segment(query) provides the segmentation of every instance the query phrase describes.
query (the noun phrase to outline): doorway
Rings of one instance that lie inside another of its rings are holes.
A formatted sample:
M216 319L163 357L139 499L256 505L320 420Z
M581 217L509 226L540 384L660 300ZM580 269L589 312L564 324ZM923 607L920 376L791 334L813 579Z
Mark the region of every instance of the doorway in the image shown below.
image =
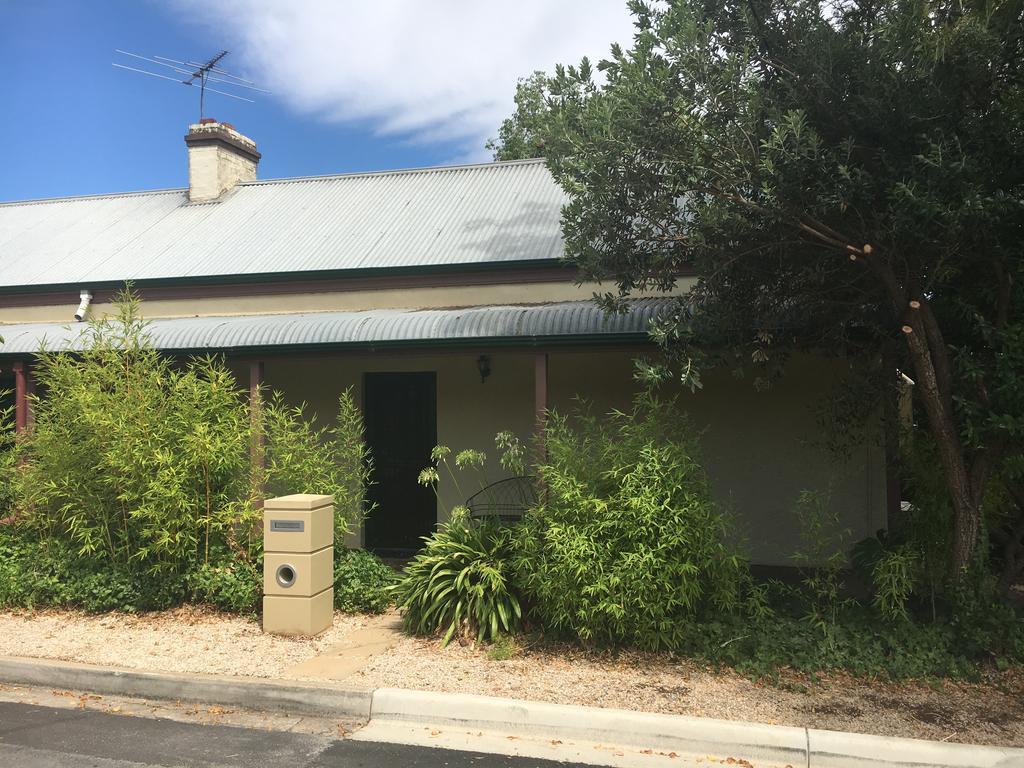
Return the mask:
M384 556L402 556L423 548L421 539L434 531L437 520L437 504L433 489L419 485L417 478L421 470L429 466L431 452L437 441L436 404L436 372L402 373L365 373L363 383L364 416L367 442L371 452L374 470L367 497L376 505L365 522L365 547Z

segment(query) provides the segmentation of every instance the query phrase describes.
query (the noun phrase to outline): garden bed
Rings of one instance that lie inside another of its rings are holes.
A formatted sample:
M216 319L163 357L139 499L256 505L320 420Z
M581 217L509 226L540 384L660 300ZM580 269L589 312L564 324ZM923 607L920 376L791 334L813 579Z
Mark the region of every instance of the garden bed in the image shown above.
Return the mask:
M166 673L192 673L274 678L283 676L287 669L313 657L370 621L372 617L336 612L334 627L315 638L291 638L263 634L259 623L250 618L194 607L183 607L172 610L134 615L122 613L91 614L53 609L34 611L0 611L0 655L42 658Z

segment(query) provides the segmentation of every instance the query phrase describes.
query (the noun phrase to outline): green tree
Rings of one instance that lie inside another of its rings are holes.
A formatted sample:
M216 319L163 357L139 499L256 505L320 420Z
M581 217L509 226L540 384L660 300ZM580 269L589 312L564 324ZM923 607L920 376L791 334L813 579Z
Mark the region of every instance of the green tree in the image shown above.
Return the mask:
M723 356L760 367L759 383L772 377L795 347L860 357L862 378L883 391L893 386L895 365L915 379L914 395L945 475L952 511L951 567L958 573L974 562L992 497L1024 520L1024 323L1024 87L1024 4L1019 0L740 0L632 3L636 32L631 49L612 46L610 57L597 65L559 66L543 86L546 110L513 115L528 135L540 134L548 165L570 197L562 215L567 254L587 276L616 281L618 292L601 297L611 306L640 288L672 286L681 274L695 269L699 282L655 335L679 356L682 383L699 387L701 367ZM1024 521L1005 529L1007 552L1020 553ZM502 136L519 136L515 128L503 126ZM866 408L879 400L862 396Z
M547 103L547 75L542 71L535 71L529 78L520 78L517 84L514 100L516 107L515 113L501 123L498 139L489 139L484 147L493 152L493 158L498 161L521 160L545 156L545 141L544 136L545 124L548 112Z

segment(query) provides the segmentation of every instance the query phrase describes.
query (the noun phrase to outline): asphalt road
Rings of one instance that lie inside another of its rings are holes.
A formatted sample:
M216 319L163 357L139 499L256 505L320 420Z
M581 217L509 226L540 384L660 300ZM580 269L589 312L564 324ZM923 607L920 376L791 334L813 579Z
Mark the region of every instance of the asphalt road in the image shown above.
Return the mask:
M99 711L58 708L0 701L0 765L4 768L147 768L151 766L199 768L449 768L544 768L556 766L570 768L570 764L531 759L399 745L334 739L309 734L118 715Z

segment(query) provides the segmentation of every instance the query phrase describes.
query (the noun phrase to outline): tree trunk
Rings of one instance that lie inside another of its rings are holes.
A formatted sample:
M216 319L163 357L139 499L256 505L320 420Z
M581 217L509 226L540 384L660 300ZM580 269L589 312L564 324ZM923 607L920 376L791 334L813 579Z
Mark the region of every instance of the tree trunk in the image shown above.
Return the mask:
M980 512L985 473L983 463L976 462L974 477L969 470L955 417L952 393L952 367L947 347L937 321L926 298L917 290L901 284L889 263L871 256L872 250L863 254L863 261L875 272L892 301L896 317L903 317L903 335L914 371L915 389L923 405L945 474L953 510L953 537L951 565L954 578L959 578L970 564L975 553L980 529Z
M932 349L921 318L917 316L910 321L911 332L904 334L914 369L917 388L945 471L953 509L953 546L951 557L954 576L958 576L970 564L975 551L980 525L980 494L974 494L953 410L951 398L947 395L947 384L941 383L936 371L949 370L947 349Z

